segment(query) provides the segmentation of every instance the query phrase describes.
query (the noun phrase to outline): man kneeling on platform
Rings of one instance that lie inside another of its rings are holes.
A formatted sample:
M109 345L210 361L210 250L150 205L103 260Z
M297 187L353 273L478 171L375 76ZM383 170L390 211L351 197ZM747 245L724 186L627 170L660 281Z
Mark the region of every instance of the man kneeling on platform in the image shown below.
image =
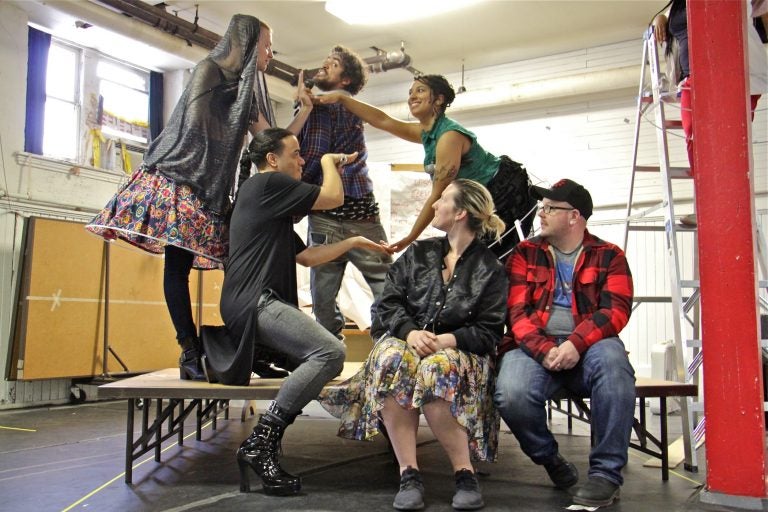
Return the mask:
M323 386L342 371L346 345L297 307L296 263L309 267L332 260L353 248L388 252L387 246L361 237L353 237L334 244L307 248L293 229L293 218L306 215L311 211L339 207L344 198L340 175L346 163L353 162L357 155L327 154L322 157L323 186L311 185L301 181L302 164L298 140L291 132L277 127L256 134L249 148L251 159L260 171L245 181L237 194L230 225L230 250L222 289L220 310L232 344L224 347L204 346L211 367L228 370L217 375L222 383L247 385L250 376L255 344L285 356L293 370L283 383L275 399L260 419L252 434L242 444L237 454L241 480L241 491L249 491L249 465L261 479L265 494L288 495L299 493L301 487L300 478L282 471L278 459L278 450L284 431L306 404L317 397Z
M578 471L558 452L558 444L547 426L545 403L562 388L576 395L590 399L592 428L595 443L590 452L588 482L574 492L574 503L590 506L608 506L617 498L623 481L621 469L626 465L635 404L635 377L623 343L617 336L627 323L631 310L633 287L629 266L621 249L590 234L585 227L593 206L590 194L584 187L565 178L550 188L531 187L531 195L541 201L538 214L541 226L540 235L516 245L506 264L511 284L508 299L508 332L499 349L499 366L494 403L524 451L536 464L543 465L557 488L568 489L578 482Z

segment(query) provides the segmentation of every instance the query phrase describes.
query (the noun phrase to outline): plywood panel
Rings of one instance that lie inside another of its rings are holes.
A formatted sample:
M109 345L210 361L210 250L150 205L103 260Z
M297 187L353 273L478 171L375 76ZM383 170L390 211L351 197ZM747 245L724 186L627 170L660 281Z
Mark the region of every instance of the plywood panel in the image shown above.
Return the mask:
M163 258L152 255L123 243L110 244L109 301L109 345L131 372L143 372L175 365L179 355L179 349L175 339L175 332L166 307L163 290ZM107 365L110 372L123 371L122 367L112 354ZM190 277L192 293L196 293L196 280L194 272Z
M32 218L29 223L20 308L16 330L14 353L18 359L12 363L18 370L14 378L26 380L98 376L104 372L103 355L104 331L106 322L109 345L131 372L144 372L177 365L179 350L163 296L163 259L119 242L106 244L99 238L87 233L80 223L38 218ZM105 367L109 373L119 373L125 370L111 354ZM108 315L105 323L105 275L109 275ZM190 290L193 298L197 296L197 271L190 278ZM104 272L107 253L109 257L109 273ZM215 300L218 312L218 295Z
M23 319L19 351L19 379L34 379L92 375L101 362L98 348L103 332L102 316L99 303L101 297L103 244L98 238L87 235L81 224L70 222L34 218L30 219L25 258L25 289L22 297Z

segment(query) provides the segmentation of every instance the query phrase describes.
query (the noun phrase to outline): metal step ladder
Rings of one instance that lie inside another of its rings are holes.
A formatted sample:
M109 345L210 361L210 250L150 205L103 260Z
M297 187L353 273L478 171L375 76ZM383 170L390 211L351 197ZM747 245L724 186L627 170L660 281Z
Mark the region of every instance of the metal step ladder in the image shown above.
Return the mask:
M672 303L676 381L700 385L700 372L703 356L700 332L698 244L696 227L678 224L675 212L673 180L691 179L688 167L674 167L670 164L669 149L670 135L677 136L682 127L681 120L667 118L667 108L674 106L679 110L676 91L660 68L659 49L651 27L644 36L633 146L632 167L624 229L624 246L625 252L631 231L656 231L664 233L664 245L670 284L670 296L636 296L633 310L643 303ZM705 424L703 401L695 397L680 399L680 411L685 454L685 469L694 472L698 470L696 447L704 438ZM657 173L662 189L662 202L640 210L634 200L637 173ZM759 298L760 312L768 312L768 250L762 231L758 225L756 232L758 266L763 278L757 282L762 293ZM658 166L638 165L641 126L649 126L655 131L658 159ZM681 264L680 241L685 236L692 236L692 266L685 277ZM660 210L663 214L663 225L649 223L650 215ZM760 339L764 355L768 360L768 340ZM768 401L764 407L768 411Z
M643 303L671 303L675 353L675 375L677 381L698 384L702 353L700 342L698 260L696 228L684 226L677 222L675 211L673 180L691 179L688 167L673 167L670 162L669 151L670 132L683 129L681 120L668 118L667 109L678 102L676 92L666 90L674 87L660 70L658 46L650 27L644 36L633 146L632 166L624 230L624 247L626 251L630 231L657 231L664 234L664 245L670 284L670 296L636 296L634 309ZM685 468L696 472L698 468L695 446L704 435L703 405L696 397L680 398L680 411L685 451ZM662 203L640 210L634 203L637 173L657 173L662 189ZM638 158L642 126L649 126L655 131L658 159L658 166L638 165ZM693 260L692 275L684 277L681 265L680 245L682 236L692 236ZM663 225L648 223L651 213L663 212Z

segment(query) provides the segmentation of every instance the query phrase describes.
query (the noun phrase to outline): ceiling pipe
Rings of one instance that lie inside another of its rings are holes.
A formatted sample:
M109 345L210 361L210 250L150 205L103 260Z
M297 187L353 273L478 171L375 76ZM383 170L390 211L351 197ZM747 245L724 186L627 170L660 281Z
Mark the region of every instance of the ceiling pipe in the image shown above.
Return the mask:
M128 17L94 3L83 1L74 2L67 0L47 0L37 2L44 7L48 7L88 23L111 31L154 47L188 61L193 64L203 59L209 53L199 46L190 46L183 40L153 29L145 23L134 18Z
M192 67L208 55L209 50L196 44L191 45L185 40L168 32L154 28L146 22L134 17L126 16L101 4L87 1L55 0L40 0L36 2L44 7L53 9L72 17L143 43L178 57L188 62L188 66ZM267 76L271 99L282 102L293 102L295 95L295 90L285 81Z
M395 69L406 68L411 64L411 57L405 53L404 49L402 48L396 51L389 51L389 52L374 48L377 52L376 56L364 59L367 65L367 68L370 73L374 73L383 72Z
M218 42L222 36L167 12L163 9L137 0L91 0L87 2L76 2L64 0L49 0L41 3L86 22L137 40L195 63L203 59ZM273 58L264 73L279 80L268 80L271 96L279 101L293 101L296 92L289 86L296 86L298 79L299 69ZM389 52L373 47L377 55L364 59L370 73L384 72L392 69L405 68L414 73L419 72L410 66L411 59L402 46L400 50ZM309 81L319 68L304 71Z
M380 73L396 69L406 69L413 74L422 74L410 65L411 61L411 57L405 52L404 47L396 51L387 51L372 47L378 53L374 56L362 59L366 65L366 71L370 74ZM312 79L320 68L304 69L305 80L305 84L311 88L315 84ZM296 85L298 77L298 69L287 66L293 74L292 78L288 80L292 85ZM283 62L279 64L286 66Z
M191 23L158 7L153 6L138 0L91 0L91 2L103 5L116 12L128 15L168 34L186 41L188 45L194 44L208 50L213 49L222 36L204 29L195 23ZM373 47L377 55L364 59L369 73L383 72L394 69L407 68L412 72L418 71L410 67L411 58L406 53L402 44L400 50L389 52ZM300 70L276 59L272 59L264 73L276 78L292 86L297 84ZM311 79L317 71L316 68L305 72L308 86L313 83ZM293 96L293 90L288 95Z
M167 12L161 8L150 5L139 0L91 0L92 2L105 5L109 8L140 20L159 30L184 40L189 44L195 44L208 50L213 49L222 36ZM405 52L402 46L400 50L388 52L374 47L378 55L364 59L369 73L383 72L394 69L406 68L410 65L411 59ZM289 65L276 59L272 59L266 71L267 74L287 82L291 85L297 85L299 69ZM315 69L310 76L314 75Z
M182 39L190 46L195 45L209 51L214 48L222 36L199 26L195 23L191 23L158 7L143 2L139 0L90 0L95 3L102 4L111 10L138 19L152 27L168 34L173 37ZM264 73L295 86L297 80L298 70L273 58ZM285 87L281 87L280 97L287 101L295 95L294 91L287 92ZM271 93L274 80L270 81L269 84Z
M187 41L189 45L194 43L208 50L212 50L221 38L218 34L205 29L195 23L191 23L162 9L138 0L91 0L109 7L117 12L134 17L158 29Z

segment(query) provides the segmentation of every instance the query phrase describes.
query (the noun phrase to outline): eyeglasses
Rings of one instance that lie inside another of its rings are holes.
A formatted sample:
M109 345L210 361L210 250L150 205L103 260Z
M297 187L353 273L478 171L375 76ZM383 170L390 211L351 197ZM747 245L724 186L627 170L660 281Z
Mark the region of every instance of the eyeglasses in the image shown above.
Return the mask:
M575 208L571 207L562 207L554 206L549 204L543 205L545 204L540 204L539 206L539 210L543 211L545 214L550 215L554 213L553 211L556 210L561 210L568 211L575 210Z

